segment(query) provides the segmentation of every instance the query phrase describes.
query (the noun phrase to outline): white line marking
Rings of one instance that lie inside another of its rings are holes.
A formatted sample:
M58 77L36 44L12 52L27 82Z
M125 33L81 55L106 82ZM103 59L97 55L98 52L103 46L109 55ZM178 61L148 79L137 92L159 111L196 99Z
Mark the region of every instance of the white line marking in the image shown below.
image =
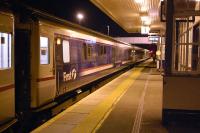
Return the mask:
M144 100L147 90L149 82L149 76L152 71L152 69L150 69L150 71L146 80L143 92L142 93L141 97L139 101L137 112L136 111L136 116L132 130L132 132L130 133L139 133L141 125L142 117L144 109Z

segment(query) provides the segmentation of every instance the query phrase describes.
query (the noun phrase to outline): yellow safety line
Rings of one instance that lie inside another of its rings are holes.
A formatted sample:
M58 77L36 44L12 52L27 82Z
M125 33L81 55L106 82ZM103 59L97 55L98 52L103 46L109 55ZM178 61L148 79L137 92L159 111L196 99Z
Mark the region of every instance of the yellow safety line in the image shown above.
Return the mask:
M101 126L102 124L111 112L117 103L125 93L127 91L124 91L122 95L121 93L121 97L120 95L115 102L114 101L113 105L107 112L101 120L96 127L93 132L95 133Z
M79 131L79 127L80 129L83 124L84 129L92 129L88 127L90 127L94 130L96 126L100 127L99 124L100 121L102 121L101 117L108 115L106 112L109 112L107 111L111 112L111 110L109 111L109 108L112 107L113 103L118 99L116 98L121 96L119 95L122 95L140 74L143 68L135 68L135 69L132 74L132 75L119 85L114 92L99 105L98 106L85 120L87 122L83 122L74 129L73 132ZM64 111L62 112L58 115L54 117L42 125L31 132L32 133L37 133L41 131L52 124L54 122L65 115L68 111L69 112L81 104L81 101L80 101L75 104L71 106ZM88 124L88 126L85 126L84 123L87 125L88 121L89 123L91 119L92 120L91 123L93 124ZM93 119L93 115L96 115L95 121L98 121L95 123ZM81 128L80 132L84 131L84 133L86 132L82 129ZM89 131L91 130L87 130L85 131ZM98 119L96 119L96 118L100 118Z
M136 78L140 75L143 68L135 68L131 75L127 78L112 92L110 96L109 96L97 106L97 108L93 111L79 124L71 131L74 133L90 133L95 131L96 129L97 131L97 127L101 127L99 125L100 122L101 124L102 119L106 119L106 116L108 116L108 113L111 112L110 109L118 98L119 97L126 92L131 85L135 82Z

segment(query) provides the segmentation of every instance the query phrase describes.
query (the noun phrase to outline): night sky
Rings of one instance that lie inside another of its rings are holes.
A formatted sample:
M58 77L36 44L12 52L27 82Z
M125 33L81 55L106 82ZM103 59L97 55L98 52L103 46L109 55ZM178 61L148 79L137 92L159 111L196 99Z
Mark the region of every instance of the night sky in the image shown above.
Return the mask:
M111 26L110 27L110 35L115 37L120 36L137 36L141 34L129 34L125 31L117 24L113 21L105 14L95 6L88 0L25 0L24 3L32 7L48 13L53 15L78 24L78 19L77 21L76 14L77 12L81 12L83 13L85 17L83 21L81 21L81 25L85 27L89 28L102 33L105 34L107 34L107 25Z

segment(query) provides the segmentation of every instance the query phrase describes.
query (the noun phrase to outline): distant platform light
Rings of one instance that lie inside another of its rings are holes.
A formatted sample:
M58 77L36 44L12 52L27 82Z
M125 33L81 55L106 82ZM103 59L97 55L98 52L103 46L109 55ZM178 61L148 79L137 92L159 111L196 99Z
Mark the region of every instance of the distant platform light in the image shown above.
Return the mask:
M57 45L60 45L61 43L61 39L59 38L58 37L56 43L57 41Z
M161 51L159 49L157 52L156 50L156 55L159 56L161 55Z
M148 26L141 26L141 34L148 34L150 30L150 27Z

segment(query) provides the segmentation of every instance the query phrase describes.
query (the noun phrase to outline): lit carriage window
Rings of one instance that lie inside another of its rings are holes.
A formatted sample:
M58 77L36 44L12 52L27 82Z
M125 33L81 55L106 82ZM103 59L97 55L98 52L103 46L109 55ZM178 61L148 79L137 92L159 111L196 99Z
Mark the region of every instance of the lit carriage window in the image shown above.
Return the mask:
M65 63L69 63L70 61L70 52L69 41L63 40L63 62Z
M82 49L83 53L83 57L86 61L87 59L87 47L86 43L84 43L82 48L83 50Z
M7 69L11 68L11 34L5 33L0 32L0 69Z
M88 45L87 50L88 54L87 52L88 57L91 57L92 55L92 46Z
M40 37L40 64L45 65L45 64L49 64L50 63L49 58L49 41L47 37Z
M106 46L100 46L99 53L99 55L105 55L106 53Z

